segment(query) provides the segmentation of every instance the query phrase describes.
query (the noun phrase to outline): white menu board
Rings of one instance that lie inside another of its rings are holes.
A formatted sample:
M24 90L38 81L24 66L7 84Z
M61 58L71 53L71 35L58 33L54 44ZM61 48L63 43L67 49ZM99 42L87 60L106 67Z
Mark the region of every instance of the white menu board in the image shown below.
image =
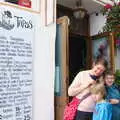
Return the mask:
M33 47L34 31L34 27L33 14L28 11L23 10L16 8L15 8L8 6L4 6L0 5L0 120L32 120L32 58L33 50L32 52Z

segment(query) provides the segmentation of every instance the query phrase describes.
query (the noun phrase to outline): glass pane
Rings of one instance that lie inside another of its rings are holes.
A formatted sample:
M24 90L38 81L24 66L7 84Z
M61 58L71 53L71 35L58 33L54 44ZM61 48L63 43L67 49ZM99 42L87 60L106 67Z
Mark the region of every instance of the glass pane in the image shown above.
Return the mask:
M115 79L116 84L120 85L120 35L116 37L115 42L115 73L116 71L115 75L116 77L116 81Z
M108 43L108 37L101 37L103 38L98 38L92 41L92 53L93 59L96 59L98 57L103 57L107 59L109 63L110 61L110 47Z
M120 34L118 34L117 36L116 34L115 45L115 67L116 71L118 69L120 69Z
M61 36L62 38L61 31L62 33L61 26L62 25L58 24L57 25L56 32L57 30L56 36L55 51L55 94L56 96L60 96L61 94L61 83L62 79L61 81L62 77L61 68L62 67L61 64L61 38L62 40Z
M116 48L115 59L115 69L120 69L120 48Z

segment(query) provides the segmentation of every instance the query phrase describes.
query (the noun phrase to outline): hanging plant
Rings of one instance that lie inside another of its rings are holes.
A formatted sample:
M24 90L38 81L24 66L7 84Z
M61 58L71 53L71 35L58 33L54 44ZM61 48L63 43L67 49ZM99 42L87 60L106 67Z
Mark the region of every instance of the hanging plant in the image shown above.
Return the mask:
M117 2L117 3L113 1L113 5L109 4L106 4L101 11L102 14L106 16L106 22L104 27L103 28L103 32L111 32L118 31L116 30L120 28L120 2Z

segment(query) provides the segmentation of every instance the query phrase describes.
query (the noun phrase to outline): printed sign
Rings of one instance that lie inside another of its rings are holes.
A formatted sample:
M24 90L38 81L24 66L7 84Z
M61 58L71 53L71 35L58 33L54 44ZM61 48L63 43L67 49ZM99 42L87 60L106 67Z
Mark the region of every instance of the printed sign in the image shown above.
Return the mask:
M11 7L7 6L2 6L1 4L0 9L0 120L32 120L32 56L33 52L32 51L33 47L34 31L34 25L33 16L30 12Z

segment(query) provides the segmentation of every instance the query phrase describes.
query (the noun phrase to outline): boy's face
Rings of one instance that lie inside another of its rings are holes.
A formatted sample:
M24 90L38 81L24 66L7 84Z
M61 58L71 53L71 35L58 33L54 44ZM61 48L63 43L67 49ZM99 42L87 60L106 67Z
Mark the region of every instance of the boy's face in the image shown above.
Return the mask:
M111 86L113 84L115 80L114 75L106 75L105 79L105 83L107 86Z

